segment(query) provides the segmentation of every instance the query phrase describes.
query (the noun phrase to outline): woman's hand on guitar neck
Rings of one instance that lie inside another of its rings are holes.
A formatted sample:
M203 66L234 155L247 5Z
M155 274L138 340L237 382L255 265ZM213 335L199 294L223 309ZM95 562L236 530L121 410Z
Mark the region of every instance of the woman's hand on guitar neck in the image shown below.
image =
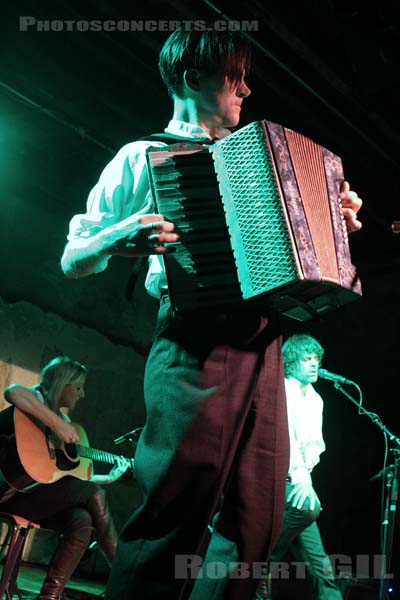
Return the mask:
M118 480L128 469L132 467L133 459L130 460L124 457L117 457L115 464L111 470L108 475L94 475L91 480L92 482L96 483L107 484L112 483Z
M108 475L110 479L110 483L111 483L117 480L130 468L132 464L129 460L124 457L117 457L117 462L113 467Z

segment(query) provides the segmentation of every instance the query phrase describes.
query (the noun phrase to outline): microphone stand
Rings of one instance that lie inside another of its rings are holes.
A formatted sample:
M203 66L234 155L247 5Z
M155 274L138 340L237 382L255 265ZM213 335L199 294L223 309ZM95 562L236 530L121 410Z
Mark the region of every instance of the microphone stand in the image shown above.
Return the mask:
M352 401L358 408L359 414L363 414L369 417L385 434L389 437L390 441L395 442L400 450L400 438L391 433L387 428L381 421L379 416L367 410L342 387L340 383L334 381L334 387L340 391ZM358 385L354 382L350 383L359 389L360 389Z
M391 559L393 543L395 517L397 504L398 486L398 459L396 459L395 463L389 467L386 473L386 489L387 487L385 506L383 525L383 535L382 544L385 560L382 560L381 566L380 589L379 600L384 599L385 597L385 582L386 576L385 570L391 563Z
M382 559L380 567L380 577L379 600L384 600L387 598L386 591L386 576L391 564L394 528L395 517L397 508L398 485L399 477L400 447L400 438L391 433L381 421L379 416L367 410L354 398L344 389L340 383L334 381L334 387L350 399L352 403L356 405L359 413L368 416L397 447L394 451L399 455L395 460L394 464L386 468L383 472L386 478L386 491L384 515L382 526L383 533L382 540ZM350 383L358 388L361 393L361 391L358 385L353 382Z

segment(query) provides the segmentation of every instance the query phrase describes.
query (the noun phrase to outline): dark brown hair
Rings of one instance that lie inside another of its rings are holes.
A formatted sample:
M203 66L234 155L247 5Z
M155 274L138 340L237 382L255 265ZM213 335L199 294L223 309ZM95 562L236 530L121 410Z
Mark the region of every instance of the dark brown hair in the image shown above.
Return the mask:
M307 334L295 334L287 339L283 345L282 350L282 355L285 374L286 377L291 376L297 365L307 355L317 355L320 365L324 354L324 350L320 343L313 337Z
M194 68L211 76L219 73L227 78L233 85L238 84L250 69L251 53L251 44L238 32L226 31L222 32L214 31L186 31L178 29L169 36L160 52L159 66L161 75L170 96L182 96L183 77L186 69Z

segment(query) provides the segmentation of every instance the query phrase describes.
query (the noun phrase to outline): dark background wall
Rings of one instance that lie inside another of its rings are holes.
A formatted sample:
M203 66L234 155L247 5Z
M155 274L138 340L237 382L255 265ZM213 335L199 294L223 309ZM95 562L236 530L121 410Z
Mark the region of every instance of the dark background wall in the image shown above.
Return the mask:
M400 219L399 174L400 125L399 120L399 4L389 1L368 8L362 1L312 0L270 2L244 1L239 8L224 0L182 3L178 0L129 4L96 0L85 2L40 2L22 1L2 9L0 101L0 187L2 202L0 229L0 294L8 308L22 301L66 322L87 328L106 338L111 347L125 347L132 358L129 376L134 383L124 382L126 392L113 400L119 408L120 421L107 422L98 404L106 411L119 368L110 357L112 367L99 378L103 390L91 388L82 416L101 443L107 444L127 426L139 426L144 417L141 384L145 354L149 344L156 307L143 293L143 273L133 289L132 270L136 262L114 258L107 272L84 280L65 280L58 265L71 215L83 211L86 197L106 163L123 144L154 131L161 131L171 115L171 105L157 73L157 57L167 31L97 32L19 30L19 16L30 15L44 20L115 19L202 19L215 22L221 10L231 18L258 21L258 30L250 33L255 46L250 98L244 104L242 125L265 117L305 134L342 157L347 178L365 202L361 214L364 229L351 237L352 256L363 282L363 299L313 323L284 322L285 335L306 330L318 337L326 349L325 367L355 380L362 390L364 407L378 415L392 434L399 434L398 381L399 359L400 237L391 233L391 221ZM351 555L380 553L381 481L368 482L383 466L385 448L383 435L371 419L358 415L356 407L327 381L317 385L325 400L325 433L328 448L314 474L324 508L320 521L328 551ZM128 494L120 494L114 505L122 514L128 514L132 503ZM37 329L32 316L22 321L28 340ZM75 349L80 359L86 356L86 336ZM30 361L39 363L34 345L29 346ZM96 351L89 360L96 371ZM5 339L1 353L10 356ZM19 336L20 353L26 338Z

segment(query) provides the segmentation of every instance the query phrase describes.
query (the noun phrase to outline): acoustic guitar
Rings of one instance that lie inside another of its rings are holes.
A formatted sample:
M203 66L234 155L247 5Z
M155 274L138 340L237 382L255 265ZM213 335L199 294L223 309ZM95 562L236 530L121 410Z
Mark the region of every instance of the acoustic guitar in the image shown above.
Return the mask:
M70 476L85 480L90 480L93 473L93 461L115 464L119 456L90 447L87 435L83 427L75 423L71 423L79 435L79 442L75 444L64 444L53 432L31 416L14 407L14 435L2 439L0 454L0 468L4 479L9 486L20 492L27 492L39 484L51 484L66 476ZM130 468L134 470L134 458L129 458Z

